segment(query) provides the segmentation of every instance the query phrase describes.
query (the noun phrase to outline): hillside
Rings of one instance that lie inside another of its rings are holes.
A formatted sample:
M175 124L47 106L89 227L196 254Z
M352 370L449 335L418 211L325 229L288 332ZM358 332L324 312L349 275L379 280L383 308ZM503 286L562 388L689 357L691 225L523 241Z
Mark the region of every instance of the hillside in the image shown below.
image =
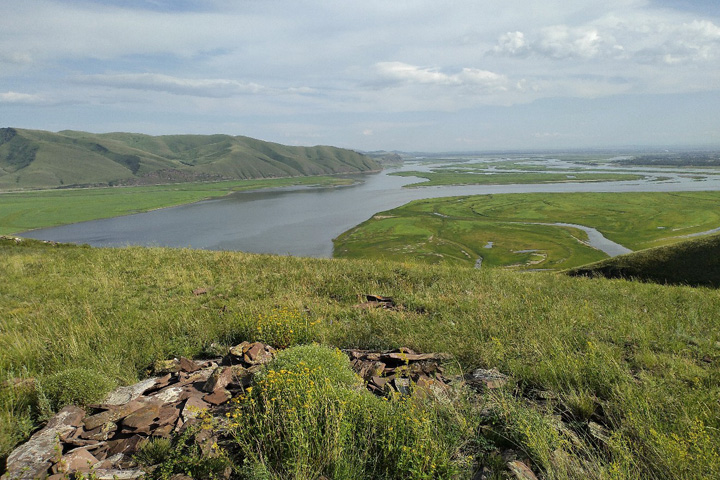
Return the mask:
M2 128L0 132L0 189L37 188L100 185L135 185L191 181L269 178L364 172L382 168L375 160L354 151L327 146L301 147L286 146L241 136L217 135L178 135L156 136L127 133L96 134L74 131L51 132L10 128Z
M647 249L619 256L569 270L567 274L573 276L580 276L630 279L667 284L720 287L720 234L715 234L670 245Z
M227 414L205 414L195 430L176 429L171 441L159 439L140 445L135 460L158 466L150 477L167 479L186 472L194 478L220 478L229 465L233 478L474 478L508 478L513 467L527 466L540 478L634 479L639 478L717 478L720 473L720 374L720 290L616 280L578 278L543 272L531 273L374 261L311 259L227 252L142 248L100 249L3 238L0 243L0 352L0 473L4 457L65 403L97 404L108 390L146 378L166 359L183 356L192 359L224 357L242 342L263 342L279 349L315 342L321 346L382 351L406 347L420 353L439 352L451 355L442 374L452 382L430 397L415 396L408 402L400 391L381 398L358 389L347 358L323 347L286 350L248 384L228 388L242 391L229 404ZM76 444L141 427L135 417L82 432ZM414 366L408 363L406 377L399 366L393 380L371 372L373 384L410 382ZM191 378L182 372L162 377L176 382ZM154 415L151 404L142 412Z

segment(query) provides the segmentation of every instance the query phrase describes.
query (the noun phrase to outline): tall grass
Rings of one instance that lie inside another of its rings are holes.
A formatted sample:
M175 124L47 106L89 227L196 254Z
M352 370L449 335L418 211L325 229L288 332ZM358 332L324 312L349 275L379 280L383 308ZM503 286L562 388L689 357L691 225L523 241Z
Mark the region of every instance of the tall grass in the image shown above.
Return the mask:
M179 355L192 356L211 355L220 346L257 338L262 318L283 308L297 316L297 325L315 324L289 343L315 342L340 348L353 347L383 349L407 346L419 351L443 351L453 354L459 367L466 372L478 367L497 367L513 379L499 395L482 400L493 405L484 425L468 438L492 461L493 446L507 445L529 457L533 466L551 478L576 478L589 471L595 478L712 478L720 470L720 406L716 400L720 385L720 292L710 289L635 283L622 280L575 278L545 273L521 274L495 270L482 271L386 262L305 259L237 253L144 248L100 249L46 246L34 241L18 245L0 245L0 363L0 445L5 456L39 418L36 385L48 385L55 376L79 367L103 376L112 384L127 384L143 377L154 360ZM395 310L354 308L366 293L392 296L402 308ZM608 431L605 441L592 436L591 421ZM202 286L207 294L192 293Z

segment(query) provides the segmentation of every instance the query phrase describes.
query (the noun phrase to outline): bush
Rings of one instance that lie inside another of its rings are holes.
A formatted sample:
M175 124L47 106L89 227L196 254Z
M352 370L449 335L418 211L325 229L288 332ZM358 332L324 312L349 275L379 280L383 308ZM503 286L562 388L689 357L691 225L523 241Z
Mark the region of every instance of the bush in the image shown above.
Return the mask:
M41 392L45 395L53 410L57 410L68 404L85 405L101 401L107 392L115 386L114 382L100 373L84 368L71 368L48 376L40 382Z
M266 313L259 314L255 320L255 334L258 340L271 345L277 348L286 348L293 345L307 343L313 340L313 331L317 321L312 323L306 315L296 310L284 308L275 308Z
M339 351L316 345L307 345L286 350L270 363L246 394L235 399L236 406L229 414L229 432L233 443L227 450L237 452L236 464L244 465L243 478L276 478L315 479L323 475L335 479L416 478L454 478L461 468L453 457L458 453L465 424L460 415L445 415L438 406L407 398L380 399L361 388L359 379L351 370L348 359Z

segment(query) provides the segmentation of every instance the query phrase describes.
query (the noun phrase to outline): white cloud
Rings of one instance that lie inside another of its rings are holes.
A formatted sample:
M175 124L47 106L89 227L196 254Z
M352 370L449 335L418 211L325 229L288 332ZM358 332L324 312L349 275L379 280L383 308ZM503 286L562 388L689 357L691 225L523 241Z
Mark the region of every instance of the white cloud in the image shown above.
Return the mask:
M0 103L11 104L22 104L33 105L45 103L44 97L34 94L29 94L11 91L9 91L4 93L0 93Z
M79 76L75 78L77 82L109 87L144 90L160 91L180 95L186 95L221 98L244 94L257 94L266 90L263 86L253 83L244 83L227 79L192 79L175 77L163 74L145 73L138 74L103 74Z
M380 77L400 83L413 84L425 84L439 86L452 86L479 87L488 91L506 90L508 81L505 76L490 71L471 68L463 68L459 73L449 74L425 67L420 67L401 62L379 62L374 66Z

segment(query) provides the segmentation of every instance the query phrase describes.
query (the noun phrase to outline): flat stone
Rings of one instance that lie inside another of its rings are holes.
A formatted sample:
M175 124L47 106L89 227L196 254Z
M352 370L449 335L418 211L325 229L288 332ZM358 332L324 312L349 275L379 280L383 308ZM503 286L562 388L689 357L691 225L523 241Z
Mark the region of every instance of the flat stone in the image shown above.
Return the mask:
M248 342L245 341L241 343L230 348L229 353L230 355L239 359L242 359L246 350L247 349L252 345Z
M133 430L144 429L157 422L160 416L160 405L156 404L148 404L130 414L122 420L123 428L128 428Z
M220 405L226 402L232 398L232 394L225 389L216 389L213 393L206 395L203 399L204 401L216 406Z
M140 479L145 476L145 472L143 470L135 468L136 469L98 469L94 471L97 480L131 480Z
M174 387L170 387L166 388L148 398L154 400L164 403L173 403L179 401L180 397L184 390L181 386Z
M244 354L243 358L245 362L251 365L256 365L268 363L273 357L272 351L266 350L266 345L260 342L256 342L251 344Z
M118 467L126 458L125 454L119 453L114 455L96 463L93 467L95 469L114 469Z
M133 435L133 436L126 438L114 440L108 442L108 456L111 457L120 453L124 455L131 455L136 452L139 443L145 439L146 437L138 435Z
M55 466L56 472L66 473L79 472L86 472L90 471L94 464L98 462L97 458L85 449L78 449L63 456Z
M536 476L528 466L524 463L518 460L516 460L507 463L508 468L512 473L517 480L537 480Z
M92 430L88 431L83 431L78 437L85 440L104 441L111 437L117 429L117 425L113 422L108 422Z
M207 410L210 406L207 402L203 401L200 396L193 396L188 398L183 407L181 414L183 421L196 418L198 414L202 411Z
M395 387L397 391L403 395L411 395L411 383L410 379L404 378L395 378L393 382Z
M180 371L191 373L201 369L194 361L193 361L185 357L180 357L179 361Z
M85 418L84 425L86 431L90 431L109 422L115 422L118 420L127 416L146 405L146 403L139 400L135 400L128 403L94 415Z
M59 437L78 426L86 413L80 407L68 406L62 409L53 417L43 429L36 433L25 443L14 450L7 459L6 466L6 472L1 479L28 480L45 477L52 463L52 459L56 458L57 452L61 450Z
M106 405L118 406L126 404L142 395L146 391L151 388L156 384L156 378L149 378L130 386L120 387L108 394L104 401L102 403Z

